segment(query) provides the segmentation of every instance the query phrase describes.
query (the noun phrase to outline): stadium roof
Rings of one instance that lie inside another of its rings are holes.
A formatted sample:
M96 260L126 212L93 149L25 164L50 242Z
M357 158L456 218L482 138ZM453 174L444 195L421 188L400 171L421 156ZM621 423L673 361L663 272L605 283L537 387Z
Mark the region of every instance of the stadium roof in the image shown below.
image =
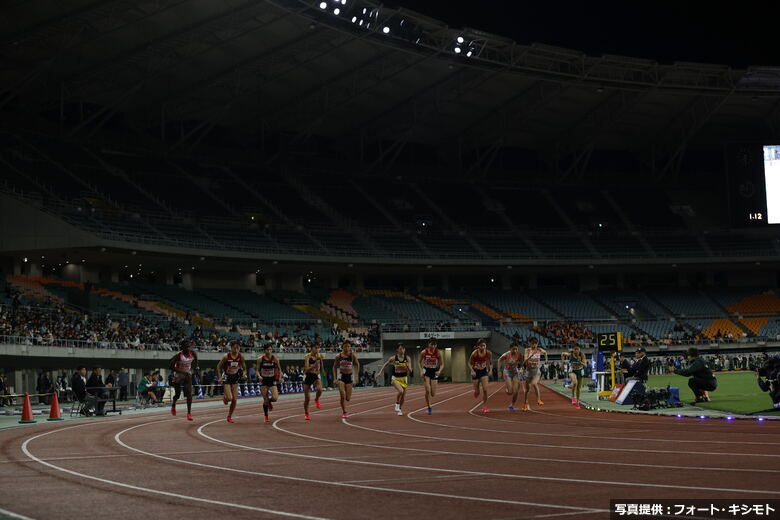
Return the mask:
M481 148L489 159L491 150L511 146L547 151L578 159L599 148L645 152L671 168L681 149L700 143L780 138L780 68L761 67L738 70L724 65L685 63L661 65L651 60L609 55L588 56L578 51L540 44L520 45L504 37L468 28L449 28L444 23L404 9L388 9L367 0L252 0L248 1L180 0L72 0L60 2L39 1L14 2L2 16L0 109L57 123L72 136L91 136L105 128L134 129L139 135L165 138L179 144L196 145L217 128L229 128L253 136L282 132L292 145L315 135L346 140L393 142L383 153L390 157L410 142L430 143L453 149Z

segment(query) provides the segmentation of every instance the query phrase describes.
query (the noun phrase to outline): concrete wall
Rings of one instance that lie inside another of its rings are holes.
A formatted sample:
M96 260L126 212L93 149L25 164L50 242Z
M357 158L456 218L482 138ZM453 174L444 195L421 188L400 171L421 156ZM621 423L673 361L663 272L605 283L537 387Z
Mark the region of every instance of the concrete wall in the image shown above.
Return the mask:
M208 288L233 289L252 290L256 289L256 276L254 272L248 273L241 273L237 272L231 273L207 272L196 272L193 276L193 286L195 289Z

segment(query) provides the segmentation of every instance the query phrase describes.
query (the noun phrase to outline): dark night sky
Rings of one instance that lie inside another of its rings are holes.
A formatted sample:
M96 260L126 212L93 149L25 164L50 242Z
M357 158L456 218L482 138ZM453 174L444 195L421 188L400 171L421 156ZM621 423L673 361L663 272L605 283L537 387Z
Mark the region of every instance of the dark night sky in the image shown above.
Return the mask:
M440 20L455 28L469 27L508 37L522 44L538 42L585 51L588 55L615 54L653 59L663 63L690 61L724 64L742 68L751 65L780 65L780 3L768 1L731 1L727 2L681 1L592 1L567 2L555 0L529 2L524 0L392 0L384 3L389 7L402 6Z

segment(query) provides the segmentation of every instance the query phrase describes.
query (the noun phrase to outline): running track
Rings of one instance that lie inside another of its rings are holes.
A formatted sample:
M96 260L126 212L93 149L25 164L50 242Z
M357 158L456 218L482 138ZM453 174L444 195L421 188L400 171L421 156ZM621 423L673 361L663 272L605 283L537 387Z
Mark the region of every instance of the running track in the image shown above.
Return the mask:
M224 407L196 410L195 421L188 424L182 412L174 419L167 412L10 429L0 432L0 485L0 508L27 517L42 519L82 518L87 511L132 511L150 518L212 517L263 518L395 519L410 514L430 519L443 514L449 519L608 518L609 498L780 498L780 423L732 422L602 413L574 409L561 397L545 391L546 404L530 413L506 412L508 400L500 384L491 383L491 414L479 414L469 385L441 385L432 417L425 414L422 387L410 387L403 418L393 414L394 389L355 392L349 420L341 421L337 393L328 393L310 422L303 421L301 399L281 400L272 414L272 424L263 424L258 402L239 402L235 425L226 423Z

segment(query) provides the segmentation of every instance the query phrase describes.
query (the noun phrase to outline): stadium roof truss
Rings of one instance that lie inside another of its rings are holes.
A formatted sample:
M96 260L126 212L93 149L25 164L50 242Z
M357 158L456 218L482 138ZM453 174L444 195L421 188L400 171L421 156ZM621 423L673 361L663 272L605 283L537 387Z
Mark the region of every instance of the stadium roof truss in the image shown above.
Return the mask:
M700 136L719 141L739 137L777 136L780 113L780 68L758 67L740 70L721 65L679 62L671 64L614 55L588 56L578 51L534 43L525 45L471 28L458 29L406 9L389 9L371 0L156 0L152 1L80 0L50 4L41 0L12 5L0 42L0 62L6 82L0 89L0 106L40 113L60 112L60 124L73 138L92 136L119 115L140 134L164 140L169 150L194 150L217 127L235 128L261 136L277 131L287 134L284 147L265 158L270 165L290 150L304 146L312 135L325 135L358 143L381 143L380 150L362 166L365 173L388 171L409 142L432 143L453 151L462 171L477 175L489 170L500 149L511 145L542 150L561 180L578 179L586 170L593 150L603 146L641 151L659 179L676 175L685 149ZM75 119L67 113L73 104L81 107Z

